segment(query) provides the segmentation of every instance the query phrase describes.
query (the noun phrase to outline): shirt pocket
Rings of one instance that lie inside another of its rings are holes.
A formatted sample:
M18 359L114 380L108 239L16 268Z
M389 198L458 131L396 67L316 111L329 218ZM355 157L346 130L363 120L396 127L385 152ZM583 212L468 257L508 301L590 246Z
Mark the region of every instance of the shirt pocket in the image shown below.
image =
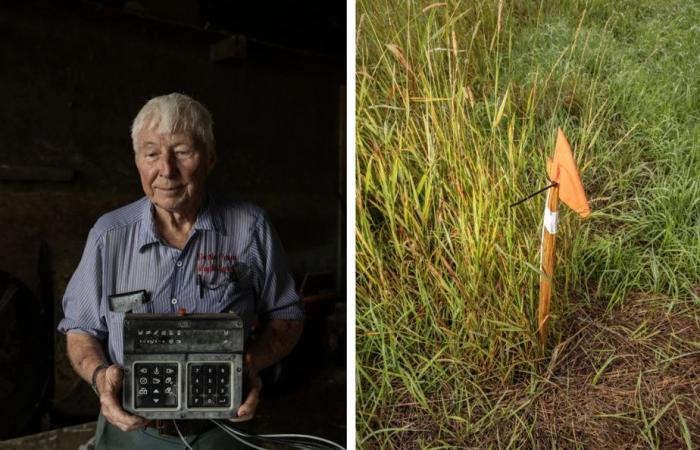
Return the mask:
M226 311L232 311L238 315L242 320L244 325L244 331L247 337L255 318L256 302L252 283L249 277L246 278L236 281L232 290L231 295L226 306Z
M230 303L228 299L231 297L231 293L234 286L231 280L221 283L215 286L206 285L201 287L201 292L200 301L198 304L197 312L202 313L216 313L221 312L226 305Z
M145 303L136 306L129 312L134 314L153 313L153 300L150 293L147 293ZM108 306L108 314L110 318L110 321L115 320L123 320L125 312L118 312L109 310ZM109 300L106 301L109 302Z
M203 313L208 312L224 312L233 311L243 320L245 325L249 326L253 321L255 309L255 303L252 283L249 277L238 280L228 280L227 284L214 287L207 287L203 288L203 297L197 312Z
M111 311L107 311L107 316L109 320L108 327L109 341L114 343L119 342L118 347L121 347L123 341L124 329L124 315L127 313ZM149 301L134 308L131 312L134 314L147 314L153 312L153 301ZM121 358L121 355L116 357ZM120 359L116 361L121 361Z

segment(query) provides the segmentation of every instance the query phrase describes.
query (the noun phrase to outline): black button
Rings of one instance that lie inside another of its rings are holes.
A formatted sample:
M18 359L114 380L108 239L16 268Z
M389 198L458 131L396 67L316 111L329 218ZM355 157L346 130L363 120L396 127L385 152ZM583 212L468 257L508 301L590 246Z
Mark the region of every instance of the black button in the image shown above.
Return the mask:
M214 408L229 407L231 404L230 387L230 364L226 363L215 363L209 364L203 363L199 363L195 365L190 365L190 376L188 390L188 404L190 408Z
M137 374L136 381L136 395L135 408L172 408L177 407L178 398L177 393L177 364L149 363L141 363L134 366ZM164 379L163 374L167 372L170 375Z

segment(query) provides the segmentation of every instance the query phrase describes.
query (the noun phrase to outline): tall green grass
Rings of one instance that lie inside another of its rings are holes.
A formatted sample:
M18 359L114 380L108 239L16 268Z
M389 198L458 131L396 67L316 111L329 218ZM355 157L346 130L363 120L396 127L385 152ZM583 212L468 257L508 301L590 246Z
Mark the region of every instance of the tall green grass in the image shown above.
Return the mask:
M569 1L512 2L483 0L439 3L387 0L359 0L357 6L357 348L358 445L395 448L401 439L420 439L409 446L450 447L484 435L495 436L499 447L535 447L534 424L521 418L543 382L541 374L549 360L551 347L570 336L567 318L581 311L617 308L631 292L662 293L670 296L669 310L677 302L698 301L696 290L700 280L700 149L698 145L700 4L675 1ZM563 128L573 146L593 213L585 222L564 208L560 217L550 346L542 351L535 340L539 250L543 197L510 209L509 204L547 184L544 159L552 153L557 126ZM494 397L494 386L526 385L523 396ZM522 424L514 429L499 429L499 423L516 418Z

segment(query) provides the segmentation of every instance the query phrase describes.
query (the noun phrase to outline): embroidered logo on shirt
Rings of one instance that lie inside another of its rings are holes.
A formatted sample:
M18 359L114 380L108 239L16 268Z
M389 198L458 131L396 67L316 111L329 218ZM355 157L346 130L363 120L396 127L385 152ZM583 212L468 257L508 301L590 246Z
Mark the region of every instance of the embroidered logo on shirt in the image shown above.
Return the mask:
M234 255L207 253L199 253L197 256L197 273L201 275L215 272L224 273L233 273L235 269L234 269L237 263L237 257Z

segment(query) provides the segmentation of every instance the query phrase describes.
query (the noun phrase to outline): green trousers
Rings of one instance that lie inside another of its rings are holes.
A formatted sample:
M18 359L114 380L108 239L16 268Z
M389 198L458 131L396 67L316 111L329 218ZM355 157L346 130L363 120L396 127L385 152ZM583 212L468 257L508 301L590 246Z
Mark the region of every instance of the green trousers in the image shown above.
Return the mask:
M96 450L138 450L142 449L155 450L182 450L187 448L179 437L161 436L154 428L146 428L128 432L124 432L110 423L100 414L97 423L95 440ZM217 427L204 433L197 435L188 435L184 436L191 447L196 450L241 450L249 448L224 432L224 431Z

